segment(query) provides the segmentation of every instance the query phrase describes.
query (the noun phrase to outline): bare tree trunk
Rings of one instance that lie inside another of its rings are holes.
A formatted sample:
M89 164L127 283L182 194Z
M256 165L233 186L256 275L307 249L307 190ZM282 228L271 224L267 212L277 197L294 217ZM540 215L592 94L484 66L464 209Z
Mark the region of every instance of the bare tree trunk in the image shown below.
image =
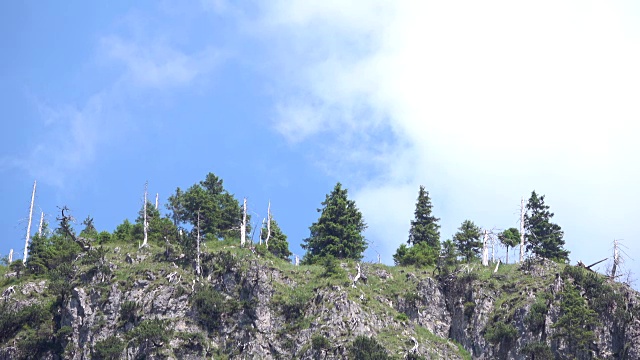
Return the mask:
M243 216L241 228L241 246L244 247L246 240L246 217L247 209L246 202L246 198L244 198L243 203Z
M495 263L495 238L493 234L492 234L490 238L491 242L492 253L491 258L492 263Z
M159 204L159 193L156 193L155 204L155 208L157 211Z
M148 232L147 211L147 196L148 182L145 182L144 200L143 211L143 225L144 237L143 244L139 247L144 247L148 246L147 241L148 243Z
M484 232L483 242L482 259L482 265L484 266L488 266L488 247L487 243L488 239L488 232L486 229Z
M12 249L10 249L9 255L8 259L9 265L13 262L13 254L14 250Z
M510 263L509 262L509 247L510 246L506 245L506 264Z
M265 240L265 245L268 250L268 242L270 238L270 224L271 220L270 205L270 201L269 201L268 205L268 209L267 226L267 236Z
M38 235L40 237L42 237L43 224L44 212L41 212L41 216L39 224Z
M36 188L36 181L34 181L34 182L31 201L30 206L29 218L28 223L26 237L24 251L23 260L23 264L26 265L28 253L28 248L29 244L31 227L32 219L33 208L35 196Z
M524 199L522 196L521 201L521 205L520 226L520 255L519 262L522 263L524 259L524 243L525 239L524 234Z
M196 269L197 277L201 275L200 254L200 210L198 210L197 217L197 228L196 226L197 234L197 260Z
M614 258L611 273L611 278L615 280L617 268L619 263L619 256L618 243L616 239L614 239Z
M498 270L500 263L500 259L496 264L496 266L493 272L496 273Z
M263 228L265 227L265 223L266 219L263 218L262 224L260 229L259 244L262 245L262 238Z
M377 255L378 263L379 264L381 264L381 258L380 254Z
M299 259L298 255L295 255L295 266L298 266L299 264Z
M356 288L356 284L359 279L360 279L361 275L361 268L360 263L357 263L357 273L353 280L352 288Z

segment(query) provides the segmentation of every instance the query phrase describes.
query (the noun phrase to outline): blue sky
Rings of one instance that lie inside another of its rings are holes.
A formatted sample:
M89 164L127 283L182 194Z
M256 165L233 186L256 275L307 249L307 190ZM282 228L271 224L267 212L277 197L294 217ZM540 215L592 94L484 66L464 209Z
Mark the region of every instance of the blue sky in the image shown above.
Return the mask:
M255 221L265 216L268 200L295 253L303 255L299 245L318 215L316 209L338 180L347 186L369 225L366 235L371 244L364 260L375 260L377 251L387 264L398 245L406 240L419 184L425 185L433 198L435 215L441 218L443 240L450 237L466 218L489 230L518 226L520 198L534 190L544 195L562 228L572 261L596 261L608 255L614 239L622 239L631 258L640 253L637 204L640 200L638 153L640 81L640 9L633 1L541 1L523 5L510 1L470 2L282 1L250 1L240 5L222 0L193 2L173 1L95 4L83 2L7 2L0 5L0 96L3 125L0 147L3 209L0 221L0 253L22 252L32 183L37 179L36 213L44 211L53 224L58 206L67 205L79 221L92 215L99 230L112 230L126 218L133 220L141 205L144 182L163 203L176 187L187 188L211 171L223 179L227 189L239 199L246 196ZM638 275L640 259L626 263Z

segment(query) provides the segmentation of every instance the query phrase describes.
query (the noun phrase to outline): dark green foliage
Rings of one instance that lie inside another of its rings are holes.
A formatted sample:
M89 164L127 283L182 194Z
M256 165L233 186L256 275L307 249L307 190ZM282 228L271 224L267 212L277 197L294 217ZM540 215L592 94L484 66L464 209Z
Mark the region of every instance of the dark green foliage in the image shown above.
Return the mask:
M91 249L85 253L80 262L83 265L90 265L90 267L87 271L85 280L88 281L93 280L96 276L100 281L104 281L107 276L111 275L112 272L107 261L106 255L109 251L105 248L99 245L99 247Z
M435 264L438 258L439 250L429 245L425 242L422 242L410 247L408 247L402 243L393 256L394 261L396 265L405 266L411 265L418 267L431 266Z
M42 304L35 304L23 307L18 310L13 309L9 303L5 301L0 301L0 343L3 343L7 340L15 336L22 327L38 328L52 318L52 315L48 307Z
M550 348L546 343L542 342L535 342L526 344L521 350L521 353L527 357L532 360L554 360L554 355Z
M517 338L517 329L512 325L499 321L491 324L487 327L485 334L486 339L493 344L504 344L508 345L513 343Z
M29 250L29 257L27 260L27 268L29 273L36 274L45 274L63 264L69 264L73 262L81 251L80 246L70 237L64 232L73 230L63 230L59 227L52 236L41 235L36 234L33 238ZM68 223L66 226L69 227Z
M271 217L270 228L270 233L268 245L268 251L275 256L284 260L288 260L292 254L289 249L289 245L287 240L287 236L283 233L276 221ZM262 229L261 233L261 237L264 242L267 238L268 233L266 223Z
M563 239L563 232L560 226L551 222L551 218L555 215L549 211L549 206L544 204L544 195L538 196L534 190L526 206L527 211L524 216L524 221L526 232L526 249L538 256L552 260L566 262L568 259L569 252L563 248L565 243Z
M105 244L111 241L112 237L112 236L109 232L105 231L103 231L99 233L97 237L99 245L100 244Z
M426 243L430 247L439 251L440 247L440 235L439 230L441 226L437 223L440 219L433 216L432 211L433 206L428 192L426 192L424 186L420 185L418 197L414 214L414 220L412 220L409 235L408 244L415 245L422 243Z
M115 336L111 336L96 343L94 347L92 355L93 359L102 360L116 360L121 358L122 353L124 350L124 344L122 340Z
M169 197L167 207L172 213L171 218L176 226L186 222L195 228L198 222L198 212L200 215L200 228L202 233L217 238L223 238L231 236L238 236L240 223L242 218L242 210L237 200L224 189L222 180L212 173L208 173L204 181L193 185L185 193L178 187L175 194Z
M333 190L322 203L323 208L318 210L321 214L319 219L310 228L310 237L304 240L303 249L307 250L303 262L307 264L316 263L320 258L331 255L339 259L349 259L360 260L367 247L366 241L362 233L366 228L363 218L354 201L347 198L348 189L343 189L341 184L337 183Z
M127 219L125 219L122 224L118 225L112 236L112 240L117 242L130 243L134 243L133 237L134 225Z
M148 202L146 207L148 228L147 229L148 242L163 245L165 244L167 240L173 242L177 239L178 230L169 217L162 217L159 211L152 203ZM135 239L142 240L144 237L144 205L140 210L131 234Z
M596 325L597 314L587 306L585 299L581 296L578 290L570 283L565 283L565 288L561 295L560 311L561 315L558 319L552 326L557 331L554 335L554 338L561 338L565 340L570 354L583 353L589 350L589 346L595 339L595 335L591 329Z
M196 314L196 318L200 324L204 326L208 331L213 332L219 329L227 318L231 316L240 308L241 304L235 299L227 300L225 296L221 292L216 290L210 285L204 285L198 287L191 300Z
M410 353L406 355L406 360L426 360L426 358L416 353Z
M331 346L329 339L322 335L317 334L312 336L312 349L317 351L329 349Z
M537 301L533 303L527 315L524 320L527 325L529 329L532 333L539 333L543 331L545 327L546 317L548 310L548 305L546 300L544 297L540 297Z
M120 310L120 320L123 324L130 323L134 325L138 324L141 317L139 313L140 306L137 302L133 301L126 301L122 303Z
M453 237L453 241L455 244L459 254L468 262L477 257L482 246L482 242L480 241L481 231L479 227L469 220L465 220L460 227L457 232Z
M349 359L358 360L388 360L392 359L387 352L385 348L376 341L375 338L363 336L357 336L349 348Z
M128 336L134 343L139 344L149 343L156 347L161 347L168 342L173 332L166 321L158 319L150 319L142 322L127 334Z
M332 255L327 255L318 259L318 263L323 266L325 270L321 276L325 277L343 278L346 274L344 269L340 266L340 262Z
M58 305L63 304L71 295L72 290L74 286L75 270L73 265L69 263L65 263L60 265L49 273L50 283L49 281L48 292L55 297Z
M506 263L509 263L509 248L512 248L516 246L520 243L520 232L515 228L509 228L500 233L498 237L500 241L506 248Z
M98 234L98 232L94 225L94 220L90 216L86 216L88 217L84 220L82 224L86 227L80 232L80 236L83 237L92 238L96 238Z
M312 293L294 289L287 289L285 292L279 293L274 296L272 305L276 309L283 315L288 322L295 322L303 318L308 304L311 299Z

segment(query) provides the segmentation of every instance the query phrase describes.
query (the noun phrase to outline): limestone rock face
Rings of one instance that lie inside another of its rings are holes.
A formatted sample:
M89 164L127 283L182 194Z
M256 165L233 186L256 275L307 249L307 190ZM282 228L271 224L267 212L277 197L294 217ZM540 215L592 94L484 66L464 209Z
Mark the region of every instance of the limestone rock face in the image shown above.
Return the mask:
M93 279L76 282L56 313L57 327L67 329L59 349L42 354L39 358L84 360L95 358L99 347L115 339L121 343L120 358L179 359L198 359L222 356L245 359L347 359L352 341L359 336L373 337L386 345L390 356L403 359L411 350L427 359L463 359L462 347L475 359L528 359L523 350L530 343L544 343L554 355L566 355L570 350L554 326L561 314L559 303L567 282L578 282L562 277L560 265L545 261L530 262L513 268L510 274L492 274L478 265L460 268L451 274L435 276L430 272L392 268L374 264L362 264L362 277L368 280L353 283L347 274L355 274L355 263L342 263L343 275L326 275L320 267L296 267L266 259L252 253L240 254L229 252L209 255L203 259L203 276L196 278L192 269L170 263L153 262L153 256L145 254L132 255L123 251L112 254L121 260L109 267L120 272L110 277L96 274ZM637 292L621 284L612 287L621 302L610 303L624 308L611 308L598 314L597 325L592 329L595 336L590 352L576 355L581 359L601 358L638 359L640 355L640 299ZM15 291L2 300L5 311L16 312L46 299L48 282L39 279L15 286ZM6 339L0 346L0 360L22 358L19 337ZM548 300L538 328L533 328L530 320L533 304L543 296ZM497 339L486 334L500 322L507 323L513 334ZM204 309L198 308L195 298L201 289L211 289ZM153 324L161 324L166 338L154 331ZM580 291L590 305L596 306L595 301Z

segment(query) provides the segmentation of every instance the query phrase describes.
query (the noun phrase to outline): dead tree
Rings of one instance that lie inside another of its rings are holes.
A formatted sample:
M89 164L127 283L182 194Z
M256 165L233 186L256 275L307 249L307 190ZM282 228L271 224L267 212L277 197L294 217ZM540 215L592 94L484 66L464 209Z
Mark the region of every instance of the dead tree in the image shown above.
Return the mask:
M482 259L482 265L484 266L488 266L488 243L487 245L488 237L488 230L485 229L484 232L483 242Z
M617 239L614 239L614 250L613 261L610 278L615 280L617 268L620 264L620 259L619 254L618 243Z
M82 237L77 237L74 233L71 227L70 223L76 220L71 216L64 213L70 210L65 206L61 209L61 217L56 219L60 222L60 226L64 233L69 236L72 240L80 245L83 250L89 250L92 248L88 240Z
M265 241L265 246L268 250L268 242L270 238L270 229L271 217L270 206L270 202L269 200L268 207L267 226L267 233Z
M9 266L13 261L13 254L14 250L12 249L11 248L9 253L8 260Z
M520 225L520 256L519 260L521 264L522 263L524 258L524 243L525 239L524 234L524 199L522 196L521 200L521 204Z
M26 266L28 251L30 236L33 208L34 203L36 188L36 181L34 181L33 189L32 194L30 206L29 216L26 236L25 243L23 258L23 264Z
M356 284L357 282L361 277L361 267L360 263L357 263L357 273L353 280L352 287L355 288L356 288Z
M587 266L582 261L578 261L577 266L584 268L592 272L595 272L591 268L596 265L602 262L607 260L609 258L605 258L605 259L600 260Z
M44 212L41 212L41 216L39 224L38 232L38 236L41 237L42 237L43 223L44 216Z
M200 210L198 210L197 215L197 227L196 225L197 236L196 241L197 239L197 257L196 270L197 276L201 276L200 256Z
M241 247L244 247L246 240L246 217L247 211L246 198L244 198L243 203L243 217L241 227Z
M144 198L143 213L143 225L144 237L143 242L140 248L148 246L148 232L147 211L147 198L148 182L145 182Z
M155 208L157 211L159 204L159 193L156 193L155 202Z

